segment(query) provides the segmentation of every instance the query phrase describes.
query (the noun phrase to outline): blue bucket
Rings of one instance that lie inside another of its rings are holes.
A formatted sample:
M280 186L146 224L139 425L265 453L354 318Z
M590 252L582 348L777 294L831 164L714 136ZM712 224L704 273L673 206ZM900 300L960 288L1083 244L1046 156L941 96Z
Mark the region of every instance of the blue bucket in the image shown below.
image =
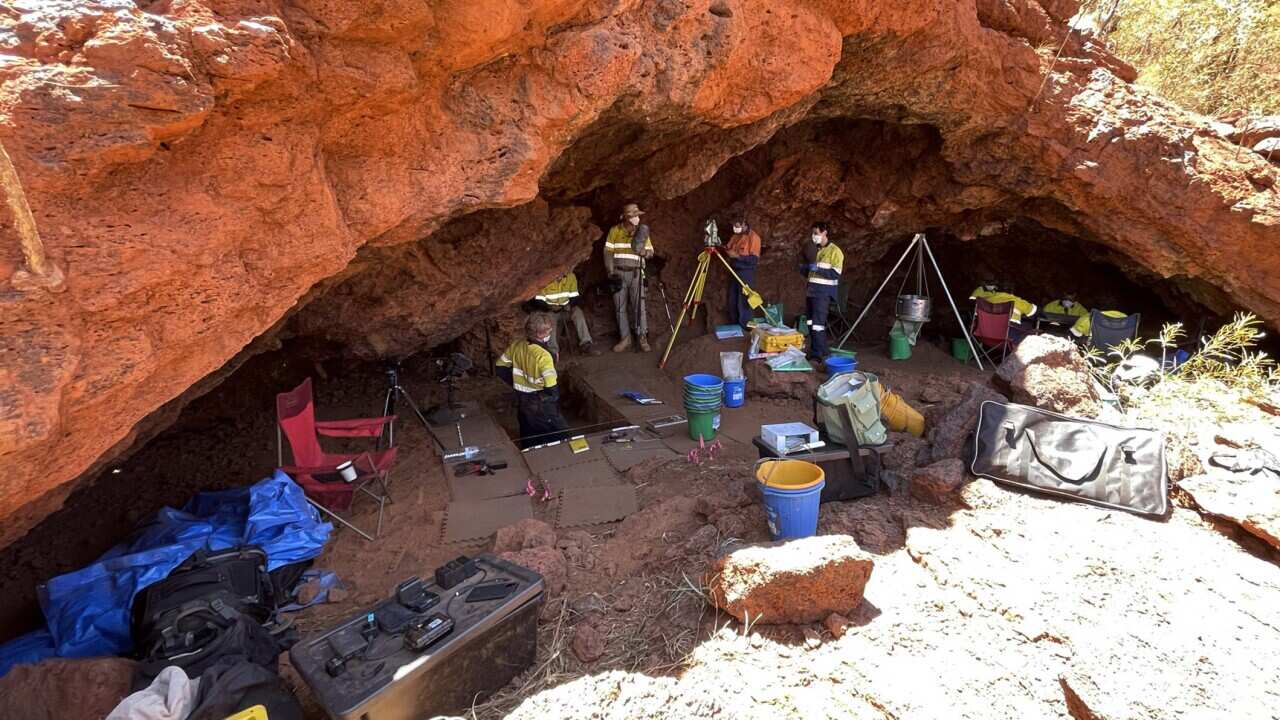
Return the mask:
M853 372L856 368L856 359L852 357L848 357L836 355L832 355L825 359L824 363L829 375L834 375L844 373Z
M724 407L734 408L742 406L745 400L745 379L727 380L724 384Z
M816 534L821 492L826 482L823 470L817 464L796 460L764 460L756 466L756 477L762 492L767 521L772 538L776 540L809 537Z
M724 383L720 377L708 374L694 374L685 377L683 396L684 406L687 411L694 412L716 412L721 408L724 392Z

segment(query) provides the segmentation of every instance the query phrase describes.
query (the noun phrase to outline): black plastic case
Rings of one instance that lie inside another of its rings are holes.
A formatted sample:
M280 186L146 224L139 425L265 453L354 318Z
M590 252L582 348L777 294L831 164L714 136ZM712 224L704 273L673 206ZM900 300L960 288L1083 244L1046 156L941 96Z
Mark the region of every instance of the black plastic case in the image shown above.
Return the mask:
M427 589L440 595L440 602L421 615L444 614L454 621L453 631L421 652L410 651L404 644L402 635L377 631L369 645L369 651L348 660L343 671L334 677L324 667L333 655L329 637L358 635L368 616L379 604L318 635L309 636L290 650L290 660L331 718L342 720L413 720L461 712L502 687L533 663L537 647L537 622L544 599L544 582L538 573L488 555L475 558L481 572L447 591L432 583ZM484 602L466 602L466 596L474 585L510 580L519 587L506 597Z

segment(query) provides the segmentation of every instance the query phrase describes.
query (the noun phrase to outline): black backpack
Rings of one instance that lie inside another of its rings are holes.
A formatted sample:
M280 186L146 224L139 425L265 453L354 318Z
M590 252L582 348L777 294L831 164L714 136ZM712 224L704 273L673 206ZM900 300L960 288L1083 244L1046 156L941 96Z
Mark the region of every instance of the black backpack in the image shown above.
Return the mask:
M164 636L194 628L197 621L186 619L193 617L193 610L206 610L208 616L221 616L209 606L216 599L229 609L245 615L261 624L269 622L274 615L276 606L271 579L267 571L267 555L257 546L247 545L220 551L199 550L173 570L165 579L146 588L135 597L132 610L132 626L135 645L143 653Z

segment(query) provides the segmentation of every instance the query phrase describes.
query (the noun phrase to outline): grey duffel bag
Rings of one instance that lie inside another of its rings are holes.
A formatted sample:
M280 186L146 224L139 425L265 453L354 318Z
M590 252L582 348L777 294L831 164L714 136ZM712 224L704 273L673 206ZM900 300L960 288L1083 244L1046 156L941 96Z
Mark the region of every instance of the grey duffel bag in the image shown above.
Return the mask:
M1126 428L1070 417L1028 406L987 401L980 408L971 467L973 474L1004 483L1140 514L1162 516L1168 512L1166 469L1162 434L1154 430Z

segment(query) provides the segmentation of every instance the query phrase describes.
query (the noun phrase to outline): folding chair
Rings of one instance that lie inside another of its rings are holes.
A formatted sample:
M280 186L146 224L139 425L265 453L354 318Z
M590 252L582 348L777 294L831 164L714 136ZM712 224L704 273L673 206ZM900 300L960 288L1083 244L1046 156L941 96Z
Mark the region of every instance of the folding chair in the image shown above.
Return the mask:
M321 446L318 436L377 439L381 437L384 426L393 425L396 416L374 418L327 421L316 421L311 379L309 378L293 390L277 395L277 444L280 469L291 476L303 489L308 501L319 510L371 541L380 533L385 505L392 500L387 489L388 475L396 459L397 447L391 447L351 454L326 453ZM339 514L350 509L357 492L367 495L378 503L378 520L374 535L370 535ZM349 482L342 479L337 466L351 460L357 472L356 480ZM295 465L284 465L284 439L289 442Z
M986 359L994 364L1002 363L1012 345L1009 334L1013 307L1012 301L994 304L980 298L975 301L975 309L970 331L972 338L977 341L977 350ZM999 361L995 360L994 354L997 348L1001 353Z
M1116 346L1127 340L1136 338L1140 323L1140 312L1120 317L1113 317L1095 309L1090 312L1090 323L1089 344L1107 354Z

